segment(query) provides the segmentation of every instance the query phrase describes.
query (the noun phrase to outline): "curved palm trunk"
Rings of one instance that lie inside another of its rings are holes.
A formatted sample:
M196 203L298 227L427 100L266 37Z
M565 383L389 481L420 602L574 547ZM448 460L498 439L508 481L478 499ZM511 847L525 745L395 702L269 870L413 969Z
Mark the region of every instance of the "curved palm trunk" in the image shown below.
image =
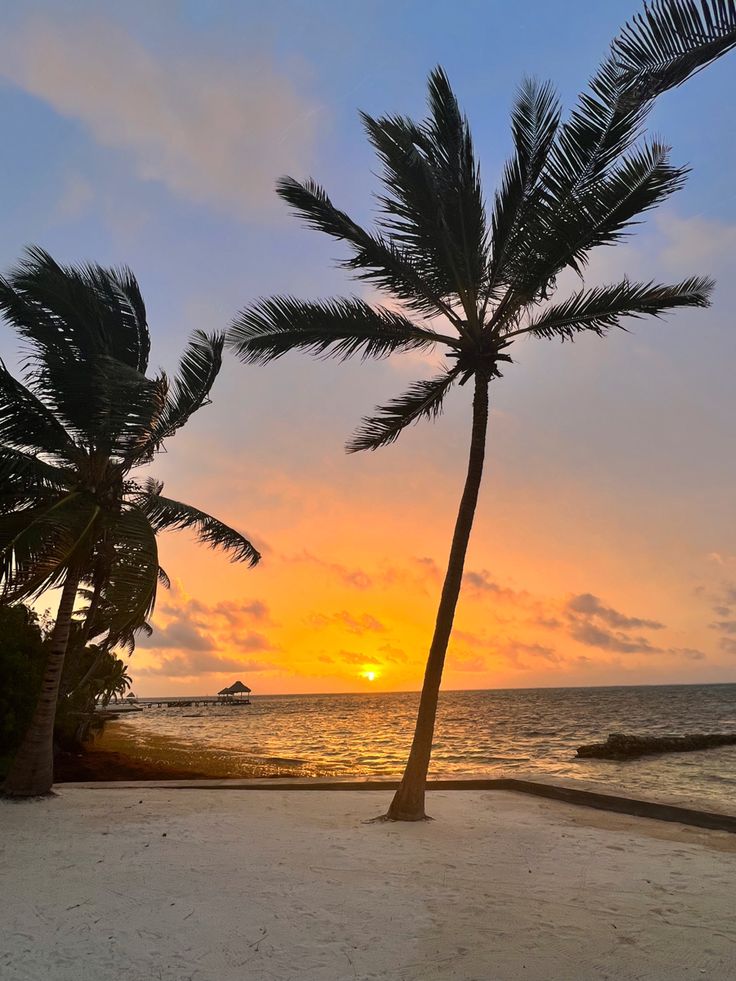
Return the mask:
M437 615L435 629L428 658L413 742L404 774L386 816L390 820L417 821L425 818L425 788L431 753L438 698L444 663L461 586L466 553L474 518L483 469L488 417L488 377L476 372L473 411L472 432L467 475L455 527L446 574Z
M74 605L81 575L70 570L67 574L50 643L50 648L39 699L30 726L14 759L3 786L4 794L21 797L38 796L49 792L53 783L53 734L59 688L70 631Z

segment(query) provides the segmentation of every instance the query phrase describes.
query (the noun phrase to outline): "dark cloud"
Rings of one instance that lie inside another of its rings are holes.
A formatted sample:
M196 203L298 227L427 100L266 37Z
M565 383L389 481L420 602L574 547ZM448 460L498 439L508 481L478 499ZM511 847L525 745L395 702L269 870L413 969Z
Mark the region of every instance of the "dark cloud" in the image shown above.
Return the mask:
M728 637L721 637L719 641L719 645L721 649L727 653L732 654L736 654L736 640Z
M723 620L721 621L714 622L709 625L711 629L727 634L736 634L736 620Z
M624 615L611 607L606 607L597 596L590 593L584 593L572 597L567 604L567 610L571 612L596 617L611 627L624 630L633 629L662 629L664 624L657 621Z
M182 650L199 651L215 650L218 646L211 636L200 631L198 623L192 623L185 617L181 617L162 628L155 626L151 637L141 635L137 641L137 647L152 649L169 649L174 648Z
M569 632L572 638L585 645L620 653L659 653L663 649L653 645L645 637L628 635L622 631L614 632L585 619L575 619L570 623Z
M188 616L190 620L201 625L213 618L221 619L232 625L240 623L245 619L251 619L259 622L263 622L269 619L269 611L267 605L259 600L251 600L242 602L232 601L221 601L215 604L207 604L200 600L191 598L177 604L175 600L166 602L160 605L159 609L164 613L174 616Z
M475 571L471 570L464 573L463 581L470 592L476 595L483 594L492 594L511 601L519 601L525 594L520 593L508 587L502 586L491 578L491 574L486 570Z

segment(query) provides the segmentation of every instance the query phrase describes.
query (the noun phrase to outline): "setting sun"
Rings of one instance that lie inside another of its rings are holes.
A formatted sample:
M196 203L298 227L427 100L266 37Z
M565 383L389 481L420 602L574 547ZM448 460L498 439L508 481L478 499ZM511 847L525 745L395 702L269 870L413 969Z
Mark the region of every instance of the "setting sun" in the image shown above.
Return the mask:
M366 670L361 673L361 677L370 682L376 681L379 673L374 670Z

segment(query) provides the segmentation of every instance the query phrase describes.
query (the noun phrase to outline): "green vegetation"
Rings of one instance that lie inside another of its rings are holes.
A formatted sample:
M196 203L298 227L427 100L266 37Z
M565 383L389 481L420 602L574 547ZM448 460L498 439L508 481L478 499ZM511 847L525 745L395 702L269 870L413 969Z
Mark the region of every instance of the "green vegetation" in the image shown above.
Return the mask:
M47 793L53 782L53 733L56 708L75 607L81 590L91 591L79 645L96 638L106 651L133 639L154 607L160 570L156 534L168 528L192 529L204 544L225 549L234 561L256 564L260 554L244 536L206 513L162 495L163 485L151 479L132 480L131 472L150 463L161 448L207 400L221 363L223 336L194 333L173 383L163 374L147 378L150 341L144 304L133 273L91 265L77 268L60 266L44 250L31 249L22 263L0 285L0 311L20 335L28 352L21 381L0 365L0 581L6 603L36 596L52 586L62 587L58 611L48 643L46 664L35 712L2 788L10 795L27 796Z
M0 605L0 775L6 771L11 755L17 748L23 734L29 726L38 697L45 663L45 651L44 638L36 613L21 604L13 606Z
M10 606L0 604L0 775L4 775L31 722L40 692L47 657L49 635L35 611L21 603ZM93 721L95 705L124 697L131 684L126 662L99 645L81 646L82 624L77 621L73 625L62 677L54 730L54 744L67 749L77 748L86 736Z

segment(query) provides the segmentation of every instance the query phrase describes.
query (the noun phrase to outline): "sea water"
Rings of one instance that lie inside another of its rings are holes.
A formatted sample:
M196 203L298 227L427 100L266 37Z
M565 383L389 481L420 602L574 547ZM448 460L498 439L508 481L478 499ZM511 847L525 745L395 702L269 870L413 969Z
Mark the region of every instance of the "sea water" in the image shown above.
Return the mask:
M697 732L736 732L736 684L731 685L612 687L441 692L431 770L431 775L530 776L576 779L667 799L711 801L736 809L736 746L691 753L661 755L633 761L575 760L578 745L604 740L611 731L653 736ZM190 755L219 760L232 776L399 776L409 748L418 701L416 692L279 696L253 696L251 706L236 708L217 706L166 708L148 707L115 723L145 756L146 747L155 743L174 747L180 760Z

